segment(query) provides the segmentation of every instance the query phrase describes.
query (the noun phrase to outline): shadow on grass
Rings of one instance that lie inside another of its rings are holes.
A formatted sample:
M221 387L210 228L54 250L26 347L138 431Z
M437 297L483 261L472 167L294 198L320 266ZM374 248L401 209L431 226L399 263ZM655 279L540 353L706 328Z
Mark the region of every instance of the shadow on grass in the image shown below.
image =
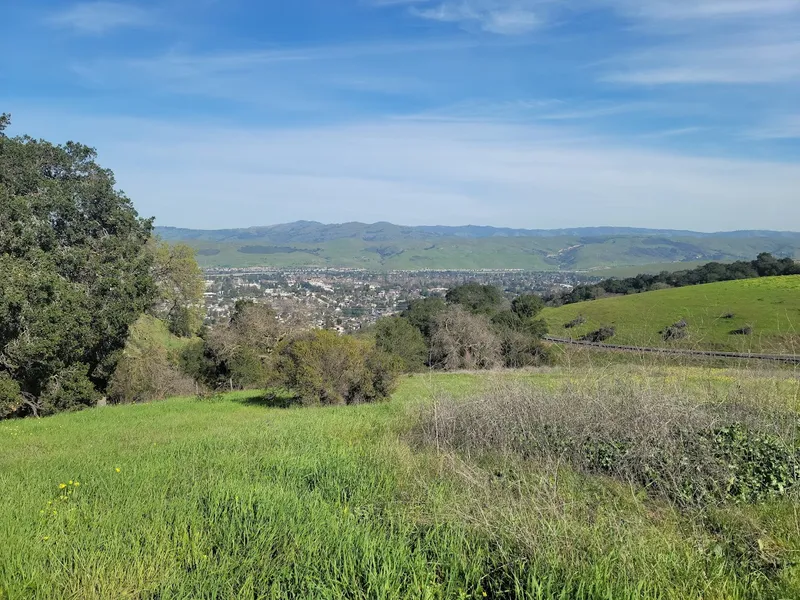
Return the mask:
M236 402L250 406L258 406L266 408L288 408L300 406L302 405L301 399L291 391L286 389L271 389L261 393L237 399Z

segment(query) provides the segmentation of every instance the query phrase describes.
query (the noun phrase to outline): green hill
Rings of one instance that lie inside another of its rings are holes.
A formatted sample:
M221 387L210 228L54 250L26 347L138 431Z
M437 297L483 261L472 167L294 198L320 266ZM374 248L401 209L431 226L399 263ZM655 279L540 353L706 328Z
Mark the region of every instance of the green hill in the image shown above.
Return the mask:
M716 283L606 298L546 309L542 313L552 336L578 338L605 325L614 327L617 333L607 343L652 347L673 346L700 349L751 352L800 353L800 275ZM666 342L660 332L683 320L687 321L686 338ZM587 320L581 325L570 329L563 326L582 315ZM753 331L748 335L731 333L748 327Z
M637 274L651 264L667 270L672 264L751 259L760 252L769 252L779 256L800 256L800 233L752 231L707 234L695 232L602 227L554 230L526 230L471 226L457 227L407 227L384 223L367 224L351 223L332 225L304 221L289 224L243 229L205 231L164 227L155 229L160 236L169 242L185 242L198 250L198 262L204 267L251 267L255 266L294 267L308 266L361 268L378 270L463 269L586 270L631 267Z

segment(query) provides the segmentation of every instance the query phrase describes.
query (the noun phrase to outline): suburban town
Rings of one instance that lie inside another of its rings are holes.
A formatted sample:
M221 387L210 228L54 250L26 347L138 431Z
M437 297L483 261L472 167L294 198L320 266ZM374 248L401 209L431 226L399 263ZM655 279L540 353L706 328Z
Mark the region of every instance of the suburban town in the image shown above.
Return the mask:
M309 325L350 333L370 326L380 318L401 312L411 300L431 296L444 296L449 288L471 281L497 286L507 294L568 292L576 285L599 280L586 274L559 272L528 272L516 270L477 270L397 271L377 272L355 269L332 269L316 268L274 269L263 267L240 269L209 269L205 271L206 285L205 298L208 326L226 322L237 300L249 299L259 303L269 303L283 320L303 321Z

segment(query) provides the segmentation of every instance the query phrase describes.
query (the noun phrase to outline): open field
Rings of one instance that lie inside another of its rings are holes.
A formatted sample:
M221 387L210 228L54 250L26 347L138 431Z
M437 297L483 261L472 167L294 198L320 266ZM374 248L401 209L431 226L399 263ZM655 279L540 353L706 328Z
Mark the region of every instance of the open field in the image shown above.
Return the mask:
M530 373L427 375L406 378L390 403L336 408L271 408L269 399L254 393L236 393L212 400L178 399L151 404L103 408L42 419L0 422L0 598L763 598L798 597L800 577L794 558L800 550L800 522L792 499L776 499L761 505L725 506L699 516L602 476L581 474L563 466L554 471L512 457L462 456L417 441L413 431L423 409L435 399L458 398L509 380L555 392L577 386L592 395L624 381L628 390L686 394L701 401L721 402L737 393L755 403L771 402L797 411L799 388L794 372L757 372L610 365L592 370L553 369Z
M648 347L674 346L703 350L721 350L735 352L748 352L800 354L800 275L716 283L656 291L584 302L543 310L542 317L547 321L551 336L576 338L606 325L615 327L617 333L607 343ZM686 339L665 342L660 332L683 319L688 323ZM568 330L563 326L579 316L586 317L586 323ZM738 335L731 333L746 327L752 327L751 335Z

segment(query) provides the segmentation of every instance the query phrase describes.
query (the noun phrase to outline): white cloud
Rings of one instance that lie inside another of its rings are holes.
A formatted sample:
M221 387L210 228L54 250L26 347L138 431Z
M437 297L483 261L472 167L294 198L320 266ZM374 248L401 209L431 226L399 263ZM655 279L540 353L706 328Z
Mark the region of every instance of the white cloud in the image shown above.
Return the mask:
M411 13L424 19L448 22L458 23L466 27L476 26L484 31L501 35L521 35L532 31L542 25L543 21L535 8L542 2L534 0L459 0L444 2L428 8L412 8Z
M649 85L672 84L762 84L800 81L800 39L771 42L736 37L718 41L718 45L693 45L689 43L671 45L632 55L620 61L623 66L604 76L606 81Z
M92 34L103 34L119 28L149 26L153 24L153 16L147 11L131 4L98 1L100 2L88 2L75 4L48 19L49 23L55 26L71 29L81 33Z
M791 13L800 9L800 0L597 0L613 7L627 16L642 18L658 21L665 20L687 20L717 18L747 18L776 15Z
M800 139L800 114L788 115L775 119L764 125L749 132L750 137L757 139L772 139L774 140L783 139L787 140Z
M624 146L568 128L537 127L480 122L404 121L383 120L359 124L288 129L222 128L204 122L177 126L158 122L26 113L25 109L17 111L35 136L37 127L60 139L77 138L99 148L101 162L114 170L120 183L144 215L156 214L159 224L201 227L230 227L310 219L332 222L385 220L402 223L480 223L526 227L552 227L609 224L714 230L747 228L800 229L800 205L795 201L800 184L798 164L751 160L694 157L632 145ZM760 209L751 211L756 198Z

